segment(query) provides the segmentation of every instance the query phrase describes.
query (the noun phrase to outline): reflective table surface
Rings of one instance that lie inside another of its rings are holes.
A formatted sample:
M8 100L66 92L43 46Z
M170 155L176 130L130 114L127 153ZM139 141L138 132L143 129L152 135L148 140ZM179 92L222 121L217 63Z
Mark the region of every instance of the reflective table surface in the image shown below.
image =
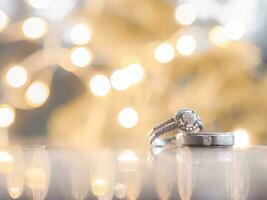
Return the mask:
M267 147L252 147L239 149L233 148L188 148L166 149L157 148L144 151L102 149L95 151L89 151L73 149L47 148L35 146L33 147L12 147L0 150L0 199L34 199L38 200L47 199L57 200L64 199L99 199L103 200L114 199L181 199L185 200L192 199L214 200L225 199L267 199Z

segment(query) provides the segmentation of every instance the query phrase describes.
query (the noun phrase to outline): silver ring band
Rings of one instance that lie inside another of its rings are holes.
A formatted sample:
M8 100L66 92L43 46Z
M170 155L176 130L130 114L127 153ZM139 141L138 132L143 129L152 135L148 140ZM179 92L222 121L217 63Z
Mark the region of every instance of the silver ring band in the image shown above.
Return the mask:
M232 132L225 132L223 133L199 133L192 135L177 134L176 136L176 140L177 146L199 146L204 147L215 146L219 146L223 147L232 146L234 145L234 134L233 136Z

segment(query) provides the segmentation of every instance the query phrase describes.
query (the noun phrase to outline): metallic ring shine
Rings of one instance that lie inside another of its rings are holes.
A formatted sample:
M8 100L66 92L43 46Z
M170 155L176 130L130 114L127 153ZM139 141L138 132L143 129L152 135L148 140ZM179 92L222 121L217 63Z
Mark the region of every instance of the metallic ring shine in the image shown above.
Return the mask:
M179 132L176 136L176 142L177 146L191 146L208 147L213 146L222 147L226 147L233 146L234 144L234 136L232 132L223 132L221 133L200 133L189 135L179 134Z
M178 110L175 115L175 116L166 121L161 123L153 128L148 137L149 137L149 143L153 145L155 139L164 134L171 131L178 130L178 132L181 132L185 134L193 134L198 132L202 130L203 128L203 124L200 118L196 112L191 109L185 108Z

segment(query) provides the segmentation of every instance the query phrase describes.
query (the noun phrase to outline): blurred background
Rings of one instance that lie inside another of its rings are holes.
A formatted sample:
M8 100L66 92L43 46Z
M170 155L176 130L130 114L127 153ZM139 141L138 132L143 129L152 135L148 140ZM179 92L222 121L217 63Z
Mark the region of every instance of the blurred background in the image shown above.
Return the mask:
M194 0L179 1L175 0L108 0L26 0L22 1L12 0L0 0L0 76L1 80L0 93L0 145L13 144L40 144L65 147L79 147L92 149L105 146L116 147L148 147L147 132L156 124L174 115L178 108L189 107L197 111L204 121L206 131L235 131L238 145L243 146L250 144L267 144L266 124L267 120L267 70L266 15L267 3L263 0L204 0L200 1Z

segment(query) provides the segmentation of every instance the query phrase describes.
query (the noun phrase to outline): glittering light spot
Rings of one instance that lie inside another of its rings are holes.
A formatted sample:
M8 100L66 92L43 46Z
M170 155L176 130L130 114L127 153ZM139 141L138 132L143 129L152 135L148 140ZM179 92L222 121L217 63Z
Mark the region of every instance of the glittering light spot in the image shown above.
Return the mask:
M31 17L24 21L22 26L22 30L25 36L30 39L39 39L43 37L47 32L47 24L45 20L41 18L37 17Z
M71 60L74 65L78 67L85 67L92 63L93 59L93 54L91 50L87 48L83 47L77 47L79 48L74 48L71 53Z
M229 39L236 40L240 39L244 36L245 32L245 26L243 22L241 20L237 19L232 19L234 20L231 20L226 24L224 28L227 36Z
M5 151L0 151L0 162L13 162L13 156L9 153Z
M51 0L28 0L28 2L30 5L31 6L34 8L42 10L43 9L47 8L51 2Z
M12 87L18 88L23 86L26 82L28 77L27 71L21 66L19 66L15 65L8 70L6 74L6 80L8 84Z
M90 84L90 88L93 94L97 96L104 96L108 94L110 90L111 86L110 85L109 79L106 76L102 75L98 74L100 75L96 75L91 79Z
M0 11L0 31L4 30L9 22L9 18L1 9Z
M87 44L90 40L92 35L92 32L89 26L85 24L78 24L74 26L73 26L70 32L70 37L72 42L77 45L83 45Z
M112 74L110 79L112 87L117 90L122 91L128 89L128 88L130 84L126 71L122 69L117 69L119 70L115 70Z
M104 196L106 193L108 188L106 187L108 186L107 182L103 179L97 179L93 181L91 187L92 191L95 196Z
M188 35L184 35L182 36L177 40L176 47L177 50L181 55L188 56L194 53L194 52L196 48L196 41L192 36Z
M8 127L14 122L15 118L15 112L14 108L9 105L5 104L1 104L3 105L0 105L0 127L4 128L7 127Z
M234 146L237 147L245 147L249 146L249 136L248 132L244 129L238 129L233 132L234 136Z
M168 43L164 43L156 47L154 54L155 59L159 62L162 63L167 63L171 61L171 59L172 61L175 55L175 51L172 45Z
M128 107L125 108L120 111L120 112L118 116L118 120L121 126L125 128L131 128L135 126L137 124L138 120L138 115L136 111L132 108Z
M178 6L175 12L175 18L177 22L183 25L189 25L193 23L195 21L196 17L196 13L194 9L191 5L187 4L183 4L179 6Z
M141 65L137 63L133 63L133 64L128 65L126 69L125 68L127 76L129 80L130 84L137 84L142 79L144 75L144 71L142 65Z
M48 99L50 91L48 86L45 82L39 81L35 81L37 82L33 82L27 89L25 95L26 102L31 106L34 107L38 107L45 103L46 100Z
M118 160L121 161L136 162L138 161L138 157L137 156L133 151L129 150L127 150L123 151L118 157Z
M230 42L227 36L223 27L221 26L216 26L212 28L209 33L209 40L214 46L223 47L221 48L226 47L230 44Z

